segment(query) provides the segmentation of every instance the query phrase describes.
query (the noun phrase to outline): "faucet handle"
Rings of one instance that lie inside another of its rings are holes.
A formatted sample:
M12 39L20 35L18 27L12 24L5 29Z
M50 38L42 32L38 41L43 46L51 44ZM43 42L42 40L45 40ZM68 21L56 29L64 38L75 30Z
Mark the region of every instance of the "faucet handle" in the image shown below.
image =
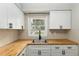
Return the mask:
M47 40L45 40L45 43L47 43Z
M34 43L34 39L32 42Z

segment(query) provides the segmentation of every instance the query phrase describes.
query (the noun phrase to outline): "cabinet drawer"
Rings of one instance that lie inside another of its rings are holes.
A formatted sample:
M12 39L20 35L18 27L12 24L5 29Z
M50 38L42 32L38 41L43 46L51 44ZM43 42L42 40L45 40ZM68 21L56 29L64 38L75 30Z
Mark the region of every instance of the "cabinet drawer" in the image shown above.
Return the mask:
M50 56L50 52L42 52L41 56Z
M61 56L62 54L62 49L60 48L54 48L56 47L52 48L50 54L51 52L51 56Z
M78 46L76 45L63 45L63 49L75 49L73 50L78 49Z
M29 49L28 51L27 49L26 55L29 56L50 56L50 50L44 49Z
M63 49L62 45L51 45L51 49Z
M78 51L76 50L65 50L66 54L66 56L78 56Z
M38 48L36 47L39 45L34 45L29 47L28 45L28 49L26 51L26 55L29 56L48 56L46 55L50 56L50 48L45 48L47 47L43 48L45 47L42 48L40 44Z
M76 45L51 45L51 49L78 49L78 46Z

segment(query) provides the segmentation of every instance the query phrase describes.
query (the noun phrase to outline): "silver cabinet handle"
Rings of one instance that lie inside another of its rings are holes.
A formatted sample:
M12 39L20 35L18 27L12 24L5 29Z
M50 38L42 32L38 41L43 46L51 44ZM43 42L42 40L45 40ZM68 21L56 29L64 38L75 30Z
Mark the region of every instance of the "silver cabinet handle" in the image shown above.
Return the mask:
M11 23L9 23L9 28L13 28L13 24Z
M38 50L38 55L41 55L41 50Z
M54 48L59 49L61 47L56 47Z
M60 29L62 29L62 25L60 25Z
M66 48L71 49L73 47L68 47Z
M21 27L23 31L23 26L21 26Z
M65 55L65 50L62 50L62 55Z

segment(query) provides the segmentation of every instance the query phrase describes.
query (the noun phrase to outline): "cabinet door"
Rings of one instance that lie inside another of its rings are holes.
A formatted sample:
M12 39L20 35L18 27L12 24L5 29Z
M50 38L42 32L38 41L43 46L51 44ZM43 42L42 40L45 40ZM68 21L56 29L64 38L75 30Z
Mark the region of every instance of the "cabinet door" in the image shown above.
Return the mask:
M16 22L17 22L16 17L16 6L14 4L10 3L9 5L8 3L8 28L13 29L15 29L17 27Z
M0 3L0 29L6 29L8 27L7 24L7 3Z
M30 48L26 50L26 56L38 56L38 49L34 49Z
M16 8L16 17L15 18L17 19L15 19L17 22L16 21L17 29L23 29L24 25L24 15L22 11L17 7Z
M41 48L35 49L36 48L32 49L28 49L26 52L27 54L25 55L30 56L50 56L50 50L48 49L39 49Z
M49 20L50 18L49 23L49 29L71 29L71 11L50 11L50 13Z
M59 45L52 45L51 48L51 56L62 56L62 47Z
M77 56L78 54L78 46L76 45L52 45L51 48L51 55L54 56Z
M11 29L22 29L24 19L24 15L15 4L10 3L9 5L8 3L8 27Z
M26 50L26 56L38 56L38 48L37 50L38 46L36 45L29 45Z
M26 51L26 55L29 56L50 56L50 46L48 45L29 45L27 50Z
M78 56L78 46L76 45L68 45L64 46L64 47L66 55L67 56Z
M61 22L60 26L62 26L62 29L71 29L71 11L61 11L60 13L61 17L60 15L61 19L60 17L60 24Z
M49 48L45 49L46 48L42 49L41 50L41 56L50 56L50 49Z

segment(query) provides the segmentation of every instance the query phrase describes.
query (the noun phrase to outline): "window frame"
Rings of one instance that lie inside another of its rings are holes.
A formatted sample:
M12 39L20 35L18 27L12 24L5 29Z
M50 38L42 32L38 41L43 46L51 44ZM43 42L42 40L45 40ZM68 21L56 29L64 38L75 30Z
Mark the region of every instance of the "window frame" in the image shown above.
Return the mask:
M28 36L30 36L37 37L38 35L31 34L31 23L33 20L34 19L44 19L45 21L45 30L43 35L41 36L46 37L47 36L48 30L48 15L47 14L43 15L44 14L40 15L39 14L37 15L32 15L30 16L29 14L28 19Z

